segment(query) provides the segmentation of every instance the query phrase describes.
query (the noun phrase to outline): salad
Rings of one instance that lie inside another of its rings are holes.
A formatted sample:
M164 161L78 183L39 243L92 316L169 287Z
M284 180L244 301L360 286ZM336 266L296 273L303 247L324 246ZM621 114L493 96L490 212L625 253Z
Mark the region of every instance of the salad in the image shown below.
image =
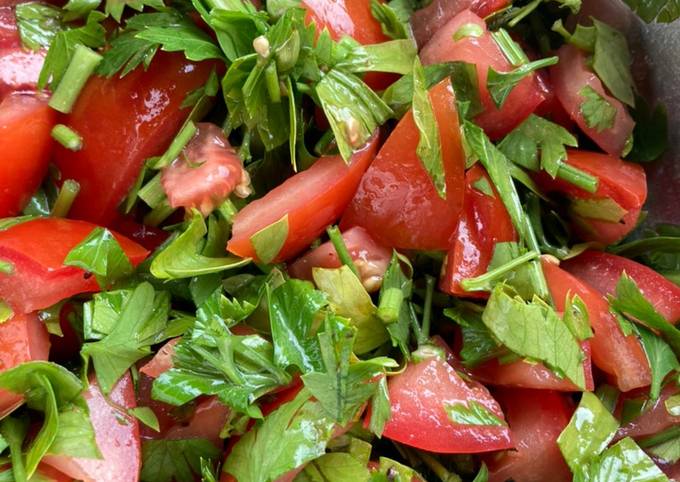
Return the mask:
M645 223L646 167L661 157L669 143L664 105L651 105L633 81L632 57L624 34L581 0L84 0L0 1L0 481L176 482L460 482L647 482L680 481L680 242L680 226ZM643 21L669 23L680 15L676 1L624 0Z

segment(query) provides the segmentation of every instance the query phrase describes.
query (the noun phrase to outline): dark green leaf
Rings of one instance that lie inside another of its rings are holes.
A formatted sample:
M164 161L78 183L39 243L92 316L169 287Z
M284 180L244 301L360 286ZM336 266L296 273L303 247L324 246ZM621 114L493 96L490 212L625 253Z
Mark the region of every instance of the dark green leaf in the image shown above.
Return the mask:
M42 48L48 48L58 32L63 29L62 20L62 13L60 9L56 7L37 2L19 3L15 11L18 29L23 45L27 48L34 50L38 50Z
M584 117L587 127L597 130L598 133L611 128L614 126L617 110L612 104L590 86L586 86L578 93L583 100L580 107L581 113Z
M670 23L680 17L680 2L677 0L657 0L645 2L638 0L625 0L625 3L647 23L655 22L662 23Z
M635 106L634 84L631 72L632 60L625 37L621 32L594 18L592 18L596 34L593 61L593 69L612 95L629 106Z
M654 333L642 326L637 326L636 330L643 348L648 359L652 377L652 382L650 388L650 398L655 401L659 396L662 384L667 375L672 372L680 369L680 364L676 356L670 346L661 338Z
M194 439L164 440L145 440L142 445L142 470L139 479L144 482L195 482L197 474L201 474L201 459L214 461L220 457L221 453L210 441L199 438Z
M632 116L635 122L635 126L633 132L633 148L626 158L635 162L650 162L655 160L662 156L668 147L668 123L666 107L660 103L653 107L643 98L637 96L635 106L632 112Z
M150 27L136 34L136 38L152 43L156 43L160 45L161 50L169 52L182 52L187 59L194 61L199 61L209 59L223 59L222 51L213 42L209 35L202 30L191 21L188 20L182 24L176 26Z
M493 337L490 331L484 324L482 320L483 307L467 302L457 302L456 306L444 309L444 315L457 323L461 327L463 345L459 354L465 366L472 368L480 364L498 357L506 353L506 351Z

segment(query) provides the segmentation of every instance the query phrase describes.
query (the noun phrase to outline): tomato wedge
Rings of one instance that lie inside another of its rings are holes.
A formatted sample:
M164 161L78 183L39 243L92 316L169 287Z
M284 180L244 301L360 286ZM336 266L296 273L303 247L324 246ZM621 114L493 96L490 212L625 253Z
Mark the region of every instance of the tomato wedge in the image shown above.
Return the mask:
M114 387L108 398L102 393L93 375L90 379L89 386L83 394L88 407L92 424L94 428L96 442L103 458L99 459L88 459L57 455L48 455L44 457L43 462L76 479L85 482L138 482L141 465L141 447L138 420L127 411L136 407L134 385L130 374L126 373Z
M159 52L147 70L139 68L121 79L117 76L107 79L96 77L90 79L80 95L71 113L63 118L62 122L78 132L83 137L83 149L74 152L58 146L54 160L62 173L62 179L73 179L80 183L81 190L70 211L70 216L106 226L116 218L118 206L134 183L145 160L163 153L188 115L191 109L180 107L189 93L205 84L212 68L212 63L193 63L186 60L183 55Z
M509 430L503 421L503 414L498 404L481 384L464 381L446 360L436 356L414 363L410 363L401 374L389 378L388 387L392 413L384 428L383 437L420 449L440 453L477 453L505 449L513 447ZM447 415L447 409L458 406L469 407L472 402L501 420L498 425L475 425L456 423Z
M587 66L587 59L585 54L575 46L565 44L557 52L560 61L551 68L551 78L557 97L565 109L583 132L595 142L598 146L611 155L620 157L631 134L634 126L634 122L623 104L616 99L607 94L600 80ZM582 112L582 106L584 99L581 93L588 86L617 110L612 127L601 130L589 126Z
M38 318L35 313L29 314L15 314L11 319L0 324L0 371L7 370L25 362L39 360L47 360L50 346L49 337L44 324ZM3 390L0 390L0 417L4 417L23 403L23 396Z
M515 451L510 450L484 457L489 469L489 482L504 482L508 480L514 480L518 482L568 482L572 480L572 475L564 460L556 442L557 438L569 422L574 409L569 400L562 394L552 391L539 391L523 389L498 389L494 393L504 409L516 447Z
M606 244L612 244L621 239L635 228L642 208L647 198L647 185L645 172L640 165L624 161L614 156L584 151L568 150L566 163L595 176L599 179L598 190L594 193L589 193L571 184L559 179L552 179L545 171L536 175L536 179L542 189L548 192L557 192L566 196L572 203L570 214L578 234L586 241L594 241ZM619 220L609 219L613 207L620 216ZM593 213L590 217L584 213ZM581 202L581 207L575 204Z
M621 427L617 433L616 438L632 437L633 438L641 438L658 433L668 428L680 425L680 416L672 416L669 412L665 405L665 401L670 397L680 393L680 388L674 383L670 383L663 388L658 399L645 408L643 412L636 418ZM628 394L619 401L619 405L622 406L624 400L635 398L642 395L644 399L648 395L648 391L639 390Z
M82 269L63 265L63 261L71 250L94 230L96 226L87 222L55 218L41 218L18 224L0 232L0 259L11 264L12 268L10 273L0 273L0 299L4 300L16 313L26 313L48 307L75 294L99 291L99 287L94 277L86 274ZM149 252L137 244L119 235L114 235L133 265L137 265L146 258Z
M0 218L16 215L23 209L33 193L39 186L41 181L46 174L53 147L53 142L50 134L56 118L55 112L47 105L48 99L38 94L25 94L15 93L4 98L0 104L0 151L3 155L0 159Z
M500 109L495 106L487 88L487 77L489 68L502 72L514 70L486 28L484 21L469 10L464 10L449 21L435 33L431 40L423 48L420 55L424 65L455 61L463 61L476 65L479 95L484 111L473 119L494 140L499 139L518 125L546 99L547 93L543 84L539 82L537 76L533 73L521 80L508 96ZM457 41L453 39L455 34L464 24L474 24L482 28L483 32L480 37L465 37Z
M482 18L486 17L494 12L503 8L510 3L508 0L433 0L430 4L423 8L414 12L411 17L411 24L416 41L419 46L423 46L452 18L467 9Z
M566 269L587 282L603 294L611 294L615 293L617 283L624 272L635 281L641 291L659 313L665 317L670 323L676 324L680 319L680 287L671 282L661 275L648 267L629 259L612 254L590 250L577 257L566 261L564 265Z
M363 284L369 292L373 292L380 288L382 279L391 259L391 251L378 243L362 227L353 227L341 234L345 244L360 275ZM341 264L336 251L332 243L328 241L300 257L287 268L291 277L313 281L312 270L317 267L324 268L339 268Z
M642 347L634 335L624 336L618 323L609 310L608 303L596 289L588 283L588 279L581 276L578 272L571 269L569 261L562 263L563 269L551 263L543 261L542 265L546 279L556 302L561 298L563 301L568 292L572 296L577 295L585 304L594 336L589 340L591 345L593 361L596 366L614 378L616 384L620 390L625 391L649 385L651 378L648 361Z
M288 236L275 261L287 260L298 254L323 232L327 226L337 220L347 206L356 191L362 176L375 157L378 145L378 136L374 135L362 149L354 153L347 165L340 156L321 157L308 169L294 175L259 199L250 203L235 216L232 232L232 237L227 246L228 251L242 257L258 258L250 239L252 235L288 215Z
M492 258L496 243L501 242L515 241L517 236L511 220L494 186L483 167L477 164L465 174L464 208L457 227L457 233L449 249L444 271L440 283L440 290L455 296L482 298L488 297L488 292L467 292L459 285L463 279L476 277L485 273ZM488 186L491 190L491 195L481 191L476 185Z
M446 200L439 197L433 183L417 155L416 151L420 136L411 111L403 117L380 150L375 160L364 176L358 189L342 220L341 227L362 226L377 240L386 246L407 249L448 249L450 236L455 230L463 203L464 156L462 150L456 110L450 80L446 79L430 89L430 96L439 128L446 182Z

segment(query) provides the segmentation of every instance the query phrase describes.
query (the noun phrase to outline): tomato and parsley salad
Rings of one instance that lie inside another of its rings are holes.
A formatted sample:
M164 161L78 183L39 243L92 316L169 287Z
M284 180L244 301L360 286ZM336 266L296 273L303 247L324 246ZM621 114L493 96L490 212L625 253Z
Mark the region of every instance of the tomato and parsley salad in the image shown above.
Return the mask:
M680 479L680 225L646 223L647 165L663 157L668 137L664 107L649 105L633 82L631 54L623 33L570 0L6 0L0 4L0 480L23 482L423 482L657 482ZM625 0L645 22L669 23L679 14L672 2Z

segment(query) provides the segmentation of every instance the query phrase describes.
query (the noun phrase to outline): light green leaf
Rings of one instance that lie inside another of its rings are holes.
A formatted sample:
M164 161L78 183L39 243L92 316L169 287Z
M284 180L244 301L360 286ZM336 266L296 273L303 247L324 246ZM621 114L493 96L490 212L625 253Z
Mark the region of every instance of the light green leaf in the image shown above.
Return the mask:
M194 482L196 479L195 475L201 473L201 460L218 460L221 454L211 441L199 438L194 439L164 440L145 440L142 445L142 467L140 478L141 482Z
M614 126L617 110L612 104L590 86L586 86L578 93L583 100L580 107L580 112L584 117L587 127L594 129L599 132L612 128Z
M150 428L158 432L160 431L159 421L154 411L148 407L141 406L128 409L128 413L136 418L145 425Z
M608 197L606 198L575 198L570 200L569 210L574 215L586 218L599 220L612 223L619 223L628 211L624 209L615 201Z
M29 2L25 3L19 3L16 7L15 12L18 30L24 47L33 50L38 50L42 48L48 48L58 32L63 29L62 20L62 11L56 7L37 2Z
M652 382L650 388L650 398L655 401L659 396L662 384L668 374L676 370L680 370L680 363L670 346L661 338L651 331L642 326L638 326L634 329L637 333L648 360L652 377Z
M288 214L285 214L282 218L268 226L261 229L250 237L250 241L260 262L266 264L268 264L275 260L285 243L288 237L289 229Z
M384 72L402 74L406 74L412 72L414 59L415 59L417 52L416 46L412 40L393 40L371 45L358 45L350 51L349 55L335 66L335 68L345 70L352 73L375 72Z
M469 400L467 403L461 402L445 405L445 409L450 419L456 424L484 426L506 426L507 424L481 404L473 400Z

